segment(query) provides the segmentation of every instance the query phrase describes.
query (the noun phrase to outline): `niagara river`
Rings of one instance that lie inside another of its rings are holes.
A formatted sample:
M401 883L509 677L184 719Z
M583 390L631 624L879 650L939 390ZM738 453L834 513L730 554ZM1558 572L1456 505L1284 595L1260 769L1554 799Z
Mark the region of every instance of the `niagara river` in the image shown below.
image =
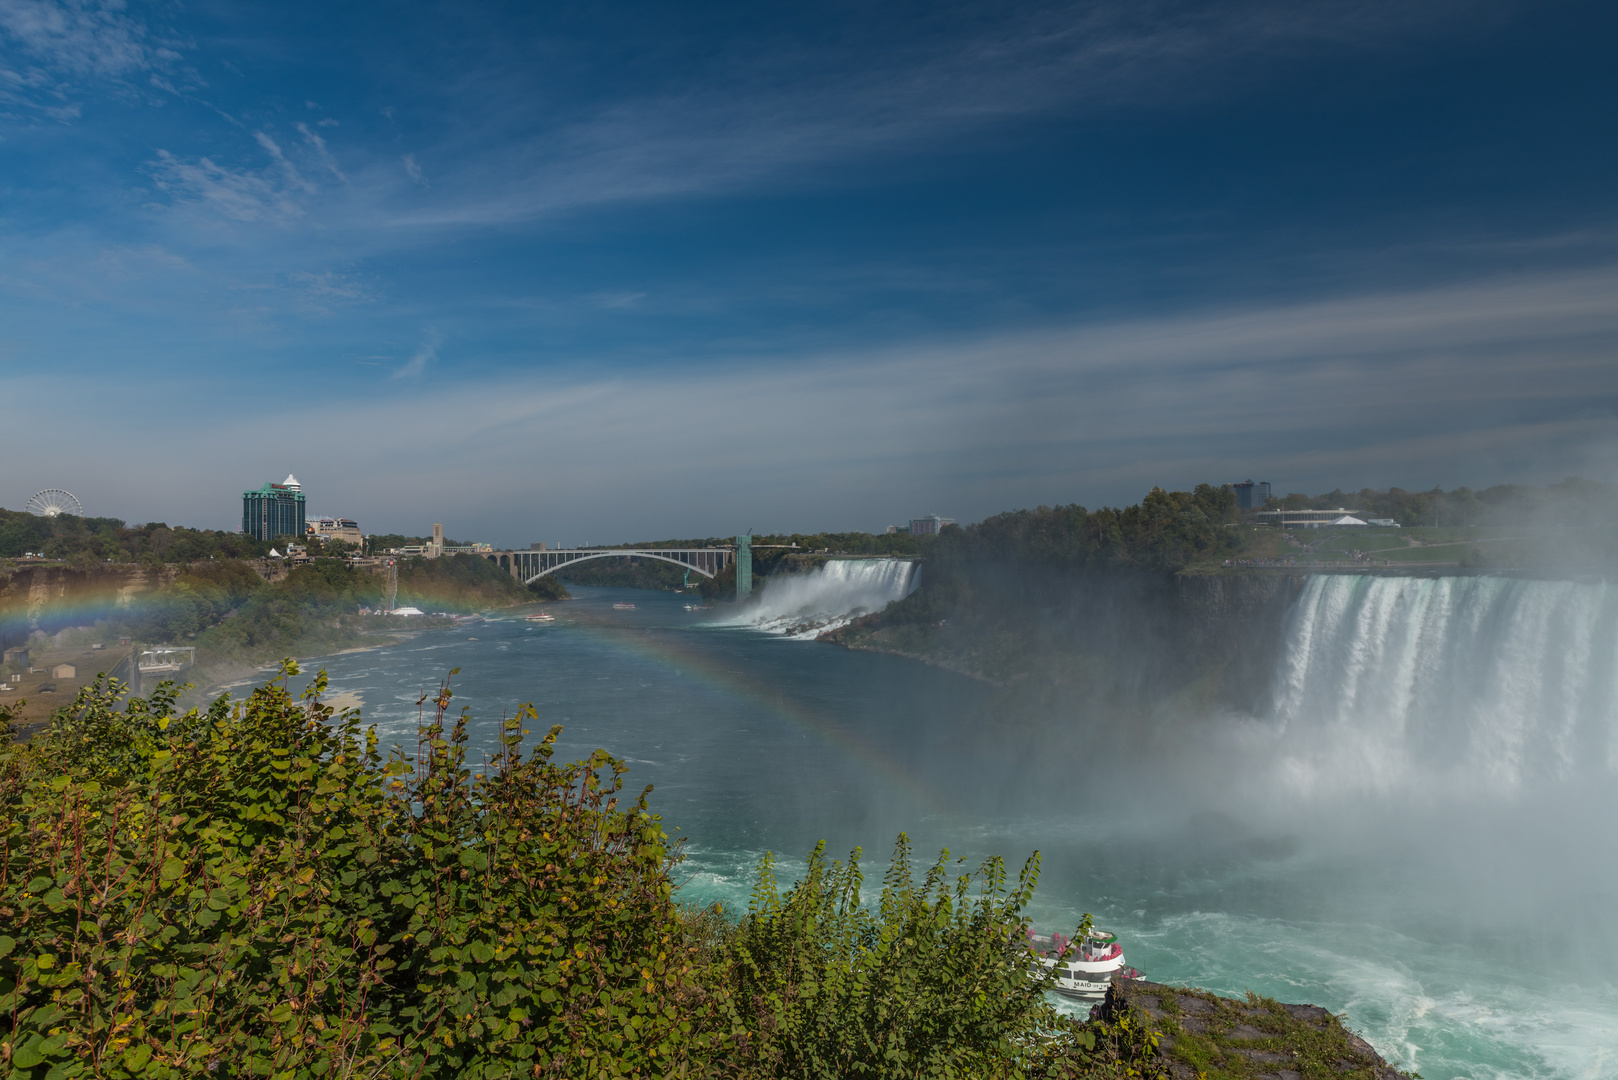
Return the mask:
M1291 604L1264 704L1248 713L1210 706L1140 740L1121 738L1076 700L1069 714L1025 724L1002 689L899 657L814 644L814 633L903 596L915 583L911 564L878 560L770 583L752 606L703 612L680 594L579 587L548 624L526 622L519 608L370 651L318 658L303 665L329 673L328 699L357 706L383 739L414 752L420 698L450 676L454 712L469 708L475 744L493 748L500 719L531 700L543 726L563 724L558 753L569 761L603 747L629 764L629 788L655 785L650 804L686 844L680 898L745 910L755 862L768 849L787 878L819 839L835 854L860 846L873 876L902 829L923 853L944 847L971 863L996 853L1015 865L1037 848L1044 867L1033 911L1041 928L1070 930L1084 911L1121 937L1129 962L1152 980L1323 1005L1342 1015L1392 1063L1437 1078L1618 1076L1617 861L1608 829L1618 803L1618 593L1603 583L1472 577L1312 576Z

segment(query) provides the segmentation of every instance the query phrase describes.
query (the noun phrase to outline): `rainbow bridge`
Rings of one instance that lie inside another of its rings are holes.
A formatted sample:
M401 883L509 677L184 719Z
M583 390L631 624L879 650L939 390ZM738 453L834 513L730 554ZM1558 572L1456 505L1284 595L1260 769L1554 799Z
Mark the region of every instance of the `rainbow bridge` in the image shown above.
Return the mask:
M709 547L694 549L664 548L592 548L489 552L485 557L507 570L515 578L528 584L548 575L567 565L602 558L644 558L664 561L690 569L705 577L712 578L736 559L736 549L729 547Z

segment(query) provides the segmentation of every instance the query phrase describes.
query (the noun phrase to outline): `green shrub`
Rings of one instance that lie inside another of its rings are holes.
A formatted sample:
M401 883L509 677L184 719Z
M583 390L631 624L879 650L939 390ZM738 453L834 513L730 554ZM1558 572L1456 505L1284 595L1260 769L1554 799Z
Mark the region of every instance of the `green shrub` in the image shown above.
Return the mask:
M317 703L323 677L298 701L279 684L258 688L245 703L169 717L170 692L118 708L113 686L97 683L38 745L6 748L0 760L0 1048L14 1076L190 1077L203 1075L452 1077L665 1075L708 1056L709 1014L723 1001L700 985L671 895L672 847L644 798L620 805L623 766L604 753L565 768L550 763L557 727L524 759L518 751L529 708L505 725L499 754L480 773L466 767L466 716L445 731L449 689L440 691L417 758L380 752L373 732Z
M823 844L814 849L804 877L782 896L768 855L762 862L750 909L728 945L734 999L750 1036L744 1051L752 1075L814 1080L865 1077L985 1078L1111 1074L1128 1075L1142 1046L1120 1046L1118 1032L1138 1033L1138 1017L1112 1026L1080 1023L1061 1015L1045 1001L1055 973L1039 966L1028 940L1030 925L1024 912L1038 878L1038 854L1031 856L1011 888L1002 861L989 858L975 874L963 873L950 882L948 851L942 852L918 886L912 879L909 839L901 833L876 907L862 903L858 848L846 864L826 861ZM1079 941L1091 925L1087 915L1074 936Z
M915 886L903 836L876 907L861 904L858 858L830 866L817 848L805 878L782 896L766 858L749 915L734 922L717 909L680 910L669 874L679 855L642 794L631 804L623 794L624 766L603 751L570 766L550 763L560 727L521 754L530 705L504 724L494 759L469 768L466 714L445 728L451 692L441 687L414 754L384 752L352 711L338 715L320 703L324 674L298 699L278 680L241 701L175 715L175 687L123 701L117 684L99 679L29 745L0 740L0 1076L48 1080L70 1077L482 1078L515 1077L1061 1077L1141 1075L1153 1065L1151 1031L1129 1015L1090 1025L1059 1016L1043 999L1046 980L1027 949L1025 908L1037 878L1037 854L1011 888L998 860L949 882L946 855Z

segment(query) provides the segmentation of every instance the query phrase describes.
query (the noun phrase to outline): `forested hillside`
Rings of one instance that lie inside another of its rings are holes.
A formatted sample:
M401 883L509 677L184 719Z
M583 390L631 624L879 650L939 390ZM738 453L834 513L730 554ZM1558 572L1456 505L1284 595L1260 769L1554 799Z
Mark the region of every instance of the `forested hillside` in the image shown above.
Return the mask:
M128 562L183 563L214 558L257 558L265 556L271 546L239 533L168 526L160 521L131 527L118 518L61 516L48 517L0 508L0 558L17 558L32 552L48 558L73 562Z
M1174 656L1173 574L1192 567L1215 568L1241 546L1241 530L1227 527L1239 517L1232 489L1200 485L1189 493L1154 489L1136 506L1091 510L1075 505L1006 512L965 527L948 526L924 547L919 588L907 598L829 635L827 640L851 646L902 652L1001 682L1037 673L1064 684L1084 683L1084 693L1099 692L1100 684L1159 685L1182 678L1166 660Z

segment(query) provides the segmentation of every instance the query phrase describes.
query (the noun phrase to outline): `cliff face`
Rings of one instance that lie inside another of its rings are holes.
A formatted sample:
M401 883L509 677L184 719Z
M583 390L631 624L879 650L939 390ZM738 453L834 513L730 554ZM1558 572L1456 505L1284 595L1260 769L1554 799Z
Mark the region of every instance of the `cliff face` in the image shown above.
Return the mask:
M1217 679L1217 698L1224 703L1245 710L1255 709L1268 688L1270 676L1280 655L1289 610L1302 589L1306 574L1242 572L1175 576L1176 617L1189 662L1200 672Z
M1004 568L981 573L972 587L943 601L918 594L826 637L833 643L900 653L999 683L1026 681L1064 695L1087 694L1149 708L1178 694L1249 710L1264 698L1281 647L1288 611L1302 586L1303 577L1289 574L1237 573L1174 576L1141 572L1053 576Z
M179 565L94 564L86 568L51 565L0 565L0 641L9 646L26 640L36 629L49 633L69 626L89 624L120 608L128 607L136 598L170 585L185 568Z

